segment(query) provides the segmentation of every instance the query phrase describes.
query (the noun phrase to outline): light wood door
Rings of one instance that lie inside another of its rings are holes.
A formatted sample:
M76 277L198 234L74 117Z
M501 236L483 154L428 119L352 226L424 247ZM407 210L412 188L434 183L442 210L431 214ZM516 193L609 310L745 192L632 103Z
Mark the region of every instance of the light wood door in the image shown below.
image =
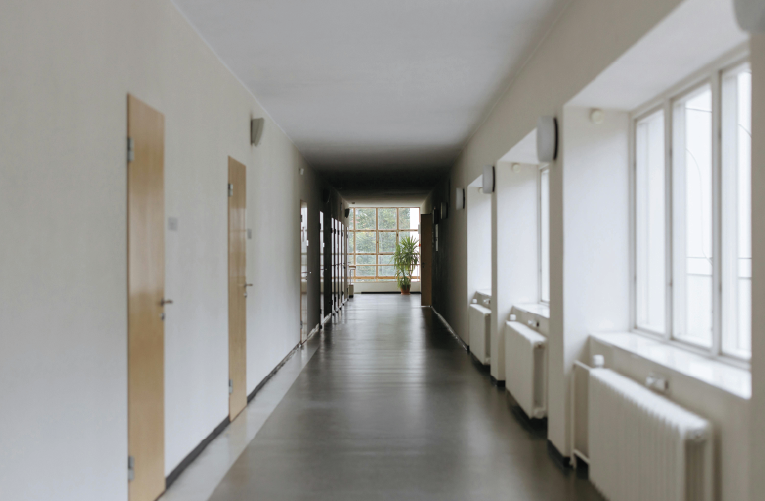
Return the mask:
M246 382L246 301L248 286L246 279L246 169L244 165L229 157L228 164L229 186L228 236L229 256L229 351L230 399L229 403L230 419L233 420L247 405Z
M421 306L432 306L432 261L433 239L433 227L431 214L422 214L420 227L421 231L420 239L421 299Z
M308 333L308 297L307 293L308 289L308 224L308 208L306 202L301 200L300 205L300 225L301 245L300 268L300 317L301 343L306 341Z
M128 488L130 501L155 501L165 490L164 461L164 316L165 257L164 234L164 116L132 96L128 96L128 142L132 144L133 156L128 163L127 187L128 221L128 460L134 474Z

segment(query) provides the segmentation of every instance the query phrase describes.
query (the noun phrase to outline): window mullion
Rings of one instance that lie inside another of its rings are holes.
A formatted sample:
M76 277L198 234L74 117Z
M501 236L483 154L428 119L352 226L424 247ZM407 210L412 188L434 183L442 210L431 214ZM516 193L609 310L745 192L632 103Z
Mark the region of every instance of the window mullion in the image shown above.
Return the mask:
M713 216L712 227L713 245L713 320L712 346L711 350L713 355L720 355L722 351L722 242L722 150L721 146L722 128L722 89L721 72L716 71L711 79L712 85L712 151L713 173L712 188Z
M672 103L670 99L665 99L663 105L664 112L665 156L665 268L666 289L665 300L665 332L664 336L667 340L671 340L674 334L674 290L673 245L673 224L674 210L672 192L673 194L673 116Z

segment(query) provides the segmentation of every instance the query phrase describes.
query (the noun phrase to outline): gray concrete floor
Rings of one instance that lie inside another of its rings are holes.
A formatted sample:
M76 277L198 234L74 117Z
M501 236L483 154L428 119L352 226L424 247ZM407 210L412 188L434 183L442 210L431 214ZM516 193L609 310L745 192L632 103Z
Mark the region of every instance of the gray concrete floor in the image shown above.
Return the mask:
M601 500L593 486L570 470L560 469L548 455L544 428L529 426L509 400L504 389L492 385L487 373L478 366L429 309L420 307L420 295L356 295L332 325L328 324L322 333L316 351L278 405L214 491L211 501L354 500Z

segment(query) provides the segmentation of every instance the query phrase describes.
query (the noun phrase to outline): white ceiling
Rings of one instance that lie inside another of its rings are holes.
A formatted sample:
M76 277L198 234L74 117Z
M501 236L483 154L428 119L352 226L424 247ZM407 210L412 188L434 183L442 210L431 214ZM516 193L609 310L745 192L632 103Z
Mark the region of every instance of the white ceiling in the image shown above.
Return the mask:
M270 115L293 140L307 161L347 195L358 196L385 188L392 198L402 189L401 196L422 198L434 181L454 161L468 137L480 123L544 35L567 0L173 0L228 67L247 85Z

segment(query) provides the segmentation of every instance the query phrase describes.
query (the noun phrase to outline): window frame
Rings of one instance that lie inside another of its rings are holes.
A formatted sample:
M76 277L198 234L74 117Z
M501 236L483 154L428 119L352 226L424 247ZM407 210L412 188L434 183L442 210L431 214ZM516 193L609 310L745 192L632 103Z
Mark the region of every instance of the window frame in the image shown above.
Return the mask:
M630 321L631 331L657 339L707 357L716 359L741 368L751 369L750 359L725 352L723 348L723 294L721 288L723 283L722 268L723 237L722 164L722 106L723 80L728 73L749 64L749 52L744 46L708 65L680 83L630 113L629 128L629 139L630 269ZM712 247L713 264L712 271L712 342L710 347L677 338L674 333L675 318L678 313L675 304L674 275L674 223L676 211L673 202L675 124L675 105L706 85L710 87L712 95L711 157L712 161ZM664 197L665 211L665 333L658 333L639 326L637 320L637 158L637 126L639 122L663 110L665 173Z
M418 231L417 229L407 228L401 228L400 209L417 209L419 212L419 207L352 207L349 216L353 222L353 229L348 228L348 243L352 236L354 245L353 252L347 252L349 259L349 264L352 255L353 265L356 271L354 281L381 282L391 282L396 280L395 274L392 276L378 274L381 268L393 266L384 264L379 264L379 256L393 256L394 252L380 252L380 233L391 233L395 234L395 244L398 245L400 237L400 233L405 232L413 233ZM357 229L355 217L358 209L375 209L375 229ZM356 233L374 233L375 247L375 252L358 252L356 237ZM381 209L386 210L395 209L396 228L392 229L379 229L379 212ZM358 274L359 267L375 267L375 272L374 276L363 276ZM358 264L358 256L374 256L374 264ZM411 278L415 280L420 280L420 275L416 275Z

